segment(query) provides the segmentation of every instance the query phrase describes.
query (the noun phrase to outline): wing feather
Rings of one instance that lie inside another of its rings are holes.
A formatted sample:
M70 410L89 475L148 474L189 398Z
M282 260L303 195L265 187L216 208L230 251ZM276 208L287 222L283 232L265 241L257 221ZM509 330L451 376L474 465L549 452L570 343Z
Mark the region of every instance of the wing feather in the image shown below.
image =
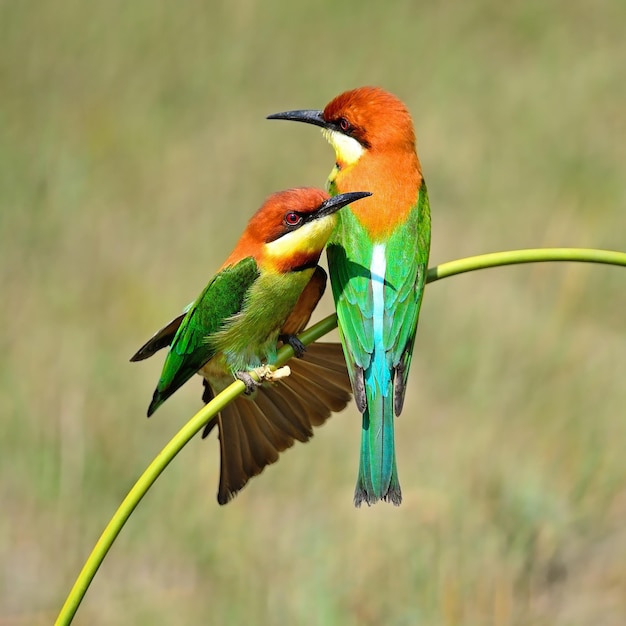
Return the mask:
M221 328L224 321L241 311L247 291L259 275L256 261L251 257L246 257L237 263L222 270L212 279L184 317L173 339L151 404L148 411L148 415L152 414L156 408L186 382L215 354L208 339Z
M266 383L259 388L253 398L239 397L224 408L220 416L213 422L218 427L221 455L221 467L217 502L224 504L233 498L253 476L260 474L266 466L277 461L280 453L293 445L295 441L307 442L313 434L313 427L322 425L333 412L342 410L351 399L350 384L343 357L341 345L332 343L314 343L308 347L303 359L291 359L290 364L292 375L275 383Z

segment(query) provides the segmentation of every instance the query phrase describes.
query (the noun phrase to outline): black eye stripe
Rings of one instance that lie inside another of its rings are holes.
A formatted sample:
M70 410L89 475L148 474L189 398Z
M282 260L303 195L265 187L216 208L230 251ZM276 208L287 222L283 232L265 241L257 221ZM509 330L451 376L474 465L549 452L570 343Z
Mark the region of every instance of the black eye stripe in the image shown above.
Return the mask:
M363 128L357 125L353 125L348 119L342 116L333 120L332 123L337 131L358 141L365 149L369 149L371 145L367 139L366 134Z

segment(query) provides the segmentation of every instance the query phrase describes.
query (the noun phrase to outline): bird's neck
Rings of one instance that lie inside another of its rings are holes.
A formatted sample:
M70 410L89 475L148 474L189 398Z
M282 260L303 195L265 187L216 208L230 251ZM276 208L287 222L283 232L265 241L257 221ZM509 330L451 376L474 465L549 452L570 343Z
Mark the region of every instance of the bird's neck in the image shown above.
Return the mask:
M350 206L349 210L354 214L374 240L383 240L400 224L404 223L412 209L416 206L419 190L422 184L421 168L416 152L412 150L380 153L366 151L357 162L347 166L338 162L329 177L328 184L332 193L344 193L352 191L370 191L373 195Z
M269 255L264 255L262 268L269 272L280 274L295 273L306 271L310 271L316 267L322 250L310 251L302 250L289 255L273 257Z

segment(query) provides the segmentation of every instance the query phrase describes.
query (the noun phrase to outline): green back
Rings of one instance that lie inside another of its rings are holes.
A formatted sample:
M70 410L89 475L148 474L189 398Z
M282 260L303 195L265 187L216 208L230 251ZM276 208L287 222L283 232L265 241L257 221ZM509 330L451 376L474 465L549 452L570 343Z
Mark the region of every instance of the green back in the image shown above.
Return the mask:
M393 368L398 368L399 378L395 382L403 399L426 276L430 244L430 212L426 187L424 182L419 191L416 203L405 222L399 224L384 243L386 265L383 287L384 301L382 345L384 349L384 363L377 351L375 368L372 374L372 382L385 394ZM384 278L370 274L370 268L375 243L351 210L342 210L339 215L339 222L328 248L328 257L332 288L342 335L349 348L347 352L348 367L354 383L355 366L367 371L370 367L376 343L372 284Z

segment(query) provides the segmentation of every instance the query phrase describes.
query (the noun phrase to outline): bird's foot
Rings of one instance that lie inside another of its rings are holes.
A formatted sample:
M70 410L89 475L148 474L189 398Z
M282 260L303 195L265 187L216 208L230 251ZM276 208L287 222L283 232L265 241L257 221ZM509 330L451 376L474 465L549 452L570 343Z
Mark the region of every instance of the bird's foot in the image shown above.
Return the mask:
M257 387L261 385L261 380L257 381L251 376L249 372L245 371L240 371L235 374L236 378L244 382L245 386L245 395L252 395Z
M246 387L245 391L246 395L250 395L265 381L273 382L290 375L291 371L288 366L284 366L277 369L268 365L264 365L249 371L251 372L243 371L236 372L236 377L244 383ZM250 375L253 373L257 376L257 380Z
M297 358L302 358L306 350L305 345L300 341L296 335L290 334L283 334L279 335L279 339L284 343L292 347L294 353Z

